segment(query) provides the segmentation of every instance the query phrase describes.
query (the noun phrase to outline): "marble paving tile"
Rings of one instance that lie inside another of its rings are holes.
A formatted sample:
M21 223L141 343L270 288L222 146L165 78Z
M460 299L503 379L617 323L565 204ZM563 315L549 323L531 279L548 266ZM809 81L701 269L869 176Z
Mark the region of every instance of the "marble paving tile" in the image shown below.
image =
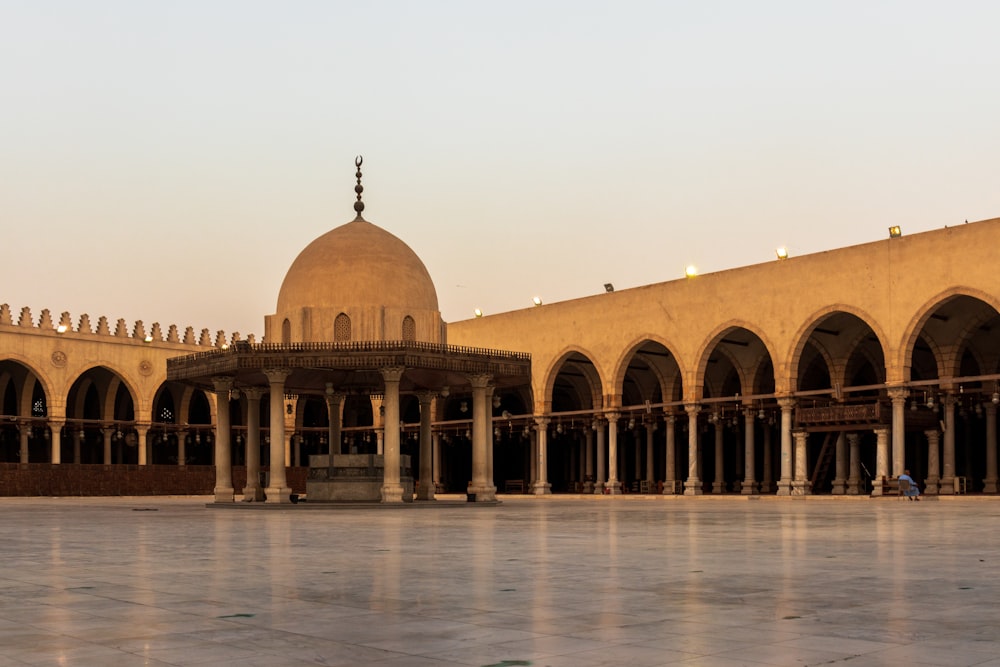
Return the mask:
M745 666L842 664L858 667L896 664L999 667L1000 587L993 561L1000 547L1000 499L972 498L915 506L884 501L806 502L801 500L683 499L665 503L623 499L521 499L490 508L447 507L352 511L227 511L206 507L204 498L0 498L0 563L0 665L166 665L478 667L501 665L597 667L629 665Z

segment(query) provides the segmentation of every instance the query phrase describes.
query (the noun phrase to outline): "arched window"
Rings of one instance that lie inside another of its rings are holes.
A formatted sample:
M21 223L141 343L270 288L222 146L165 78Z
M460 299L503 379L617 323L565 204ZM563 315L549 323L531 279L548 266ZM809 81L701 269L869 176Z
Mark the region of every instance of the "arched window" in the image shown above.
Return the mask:
M287 345L291 343L291 337L290 322L287 318L282 322L282 327L281 338L282 344Z
M416 328L414 319L410 316L406 316L402 322L402 341L415 341L416 337Z
M334 342L349 342L351 339L351 320L345 313L341 313L336 318L334 324Z

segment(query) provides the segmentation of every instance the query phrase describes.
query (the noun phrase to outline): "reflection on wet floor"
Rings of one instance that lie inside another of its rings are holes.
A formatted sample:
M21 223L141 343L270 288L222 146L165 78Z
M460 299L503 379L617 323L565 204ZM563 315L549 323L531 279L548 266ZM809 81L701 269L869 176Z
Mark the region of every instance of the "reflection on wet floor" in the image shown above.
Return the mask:
M615 498L589 500L521 499L488 508L453 505L431 509L233 512L206 508L204 499L40 499L0 498L0 647L0 665L251 665L548 666L649 665L1000 665L997 561L1000 548L1000 500L975 499L920 503L693 499L656 502Z

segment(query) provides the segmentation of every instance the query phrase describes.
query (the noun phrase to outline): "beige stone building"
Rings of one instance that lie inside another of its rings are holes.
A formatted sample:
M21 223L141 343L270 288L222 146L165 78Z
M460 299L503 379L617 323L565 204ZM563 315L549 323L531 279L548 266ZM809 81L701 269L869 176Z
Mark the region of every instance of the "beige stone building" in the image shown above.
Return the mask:
M1000 218L797 257L447 324L442 322L431 274L404 241L361 217L360 190L358 217L310 243L294 262L279 290L275 312L264 318L264 340L136 322L0 307L0 495L214 493L217 501L260 500L266 487L270 503L304 492L310 455L372 453L412 458L419 499L444 490L492 499L496 493L874 495L892 492L894 478L908 468L925 494L997 493L997 408L1000 396L1000 278L993 262L1000 243ZM401 501L395 490L382 500Z

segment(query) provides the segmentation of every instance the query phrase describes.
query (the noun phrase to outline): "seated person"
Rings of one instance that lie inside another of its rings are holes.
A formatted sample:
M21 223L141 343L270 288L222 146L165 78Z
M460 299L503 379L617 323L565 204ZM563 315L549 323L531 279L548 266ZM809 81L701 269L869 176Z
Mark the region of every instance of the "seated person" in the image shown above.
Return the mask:
M910 500L919 500L920 491L916 483L910 475L910 470L905 470L903 474L898 477L899 481L907 481L909 484L908 488L902 494Z

